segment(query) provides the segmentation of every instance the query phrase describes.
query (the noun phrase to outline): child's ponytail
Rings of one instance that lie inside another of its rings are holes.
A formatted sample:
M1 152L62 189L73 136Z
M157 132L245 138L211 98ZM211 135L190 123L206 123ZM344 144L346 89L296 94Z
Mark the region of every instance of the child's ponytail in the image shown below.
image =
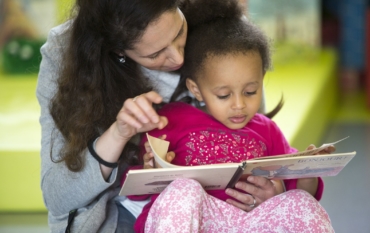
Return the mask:
M195 27L199 25L214 21L218 19L237 18L242 17L245 11L244 7L237 1L233 0L187 0L183 5L181 9L187 21L189 30L190 31Z

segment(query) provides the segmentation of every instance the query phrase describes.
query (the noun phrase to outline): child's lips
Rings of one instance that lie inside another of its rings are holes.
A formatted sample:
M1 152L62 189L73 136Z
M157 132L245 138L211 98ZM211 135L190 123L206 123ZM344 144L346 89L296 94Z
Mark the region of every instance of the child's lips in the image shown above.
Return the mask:
M231 122L236 123L241 123L245 121L246 119L246 115L237 115L239 116L234 116L229 118Z

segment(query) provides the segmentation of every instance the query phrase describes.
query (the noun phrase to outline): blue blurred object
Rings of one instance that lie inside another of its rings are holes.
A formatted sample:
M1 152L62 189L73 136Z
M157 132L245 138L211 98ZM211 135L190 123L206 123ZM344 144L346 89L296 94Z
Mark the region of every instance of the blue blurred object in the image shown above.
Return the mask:
M366 12L368 4L368 0L323 0L323 6L331 15L336 16L339 21L340 28L339 33L339 41L340 59L341 67L345 69L352 69L362 71L365 67L365 60L366 32L365 28L366 24Z
M341 21L342 28L341 32L340 53L342 54L341 61L342 66L346 68L351 68L361 70L363 70L365 66L365 32L366 18L367 0L341 0L339 5L339 13Z

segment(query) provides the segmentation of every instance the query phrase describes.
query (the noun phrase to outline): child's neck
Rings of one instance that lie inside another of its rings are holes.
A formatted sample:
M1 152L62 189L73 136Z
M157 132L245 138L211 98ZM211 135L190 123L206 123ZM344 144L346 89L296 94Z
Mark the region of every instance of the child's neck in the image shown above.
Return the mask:
M208 114L208 112L205 105L201 105L203 106L200 106L197 108L204 112Z

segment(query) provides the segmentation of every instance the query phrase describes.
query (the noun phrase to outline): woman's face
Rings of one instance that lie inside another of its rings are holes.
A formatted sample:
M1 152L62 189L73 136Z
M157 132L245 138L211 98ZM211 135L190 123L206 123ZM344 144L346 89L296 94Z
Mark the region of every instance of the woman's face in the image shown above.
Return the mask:
M134 44L134 48L129 50L125 50L125 55L129 57L139 64L151 70L172 71L179 69L183 65L184 59L184 48L186 43L187 29L187 25L186 20L181 11L178 9L174 11L168 11L164 13L155 21L149 24L140 40Z

